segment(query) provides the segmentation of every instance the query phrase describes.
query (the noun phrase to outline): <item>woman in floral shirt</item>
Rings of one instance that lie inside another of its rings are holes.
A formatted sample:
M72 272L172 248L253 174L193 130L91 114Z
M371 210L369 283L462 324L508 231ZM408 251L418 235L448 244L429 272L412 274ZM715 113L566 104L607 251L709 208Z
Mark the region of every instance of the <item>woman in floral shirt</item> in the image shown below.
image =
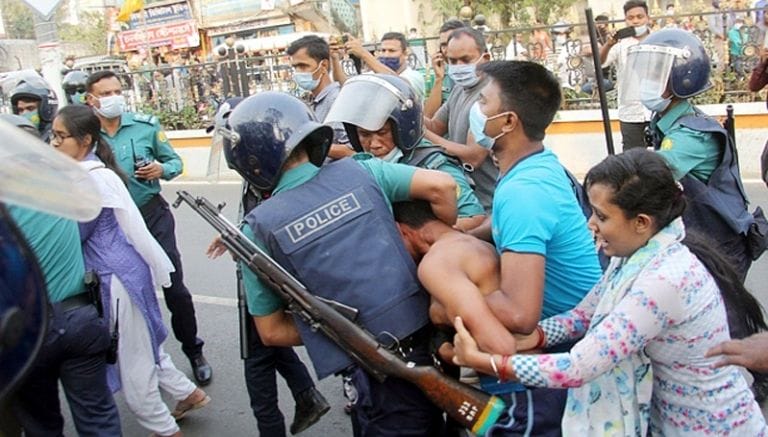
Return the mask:
M458 317L456 321L455 362L504 379L518 380L526 385L570 388L563 420L563 434L577 436L698 435L734 435L755 436L768 434L762 413L738 367L715 368L718 358L705 358L706 350L730 337L721 289L709 271L722 272L723 264L709 270L683 242L685 231L681 217L686 204L681 191L663 159L653 152L634 150L605 159L588 173L586 183L594 212L589 223L606 255L613 257L602 279L575 309L541 322L534 333L518 342L518 350L546 347L581 338L568 353L535 355L490 355L480 351Z

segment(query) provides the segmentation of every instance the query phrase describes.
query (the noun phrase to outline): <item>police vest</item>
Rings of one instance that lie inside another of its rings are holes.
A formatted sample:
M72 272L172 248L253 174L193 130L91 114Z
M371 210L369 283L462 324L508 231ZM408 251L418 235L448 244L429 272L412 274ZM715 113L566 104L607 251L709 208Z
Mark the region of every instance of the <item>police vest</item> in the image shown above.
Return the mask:
M264 201L246 216L245 220L252 228L257 238L264 242L275 260L299 280L315 295L354 307L359 311L356 321L385 345L393 344L394 338L403 339L427 324L429 299L418 283L415 264L404 246L387 201L373 177L353 159L343 159L323 166L315 177L300 186L280 193ZM297 317L297 326L315 368L318 379L337 373L352 364L351 358L334 343L318 331L312 329Z
M696 113L680 117L675 123L695 131L710 133L716 137L722 148L722 158L706 184L687 173L681 180L688 203L683 217L686 225L710 236L719 242L731 240L737 235L746 236L754 220L747 208L748 201L741 179L733 140L728 133L718 122L695 109Z

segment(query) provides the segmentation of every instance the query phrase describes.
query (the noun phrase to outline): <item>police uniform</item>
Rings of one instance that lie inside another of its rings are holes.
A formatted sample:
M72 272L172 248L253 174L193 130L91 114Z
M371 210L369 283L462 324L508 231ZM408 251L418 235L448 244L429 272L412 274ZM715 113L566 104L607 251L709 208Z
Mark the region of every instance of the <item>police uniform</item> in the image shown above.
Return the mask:
M342 159L319 168L310 163L303 164L282 173L272 196L247 215L245 233L318 296L338 301L359 309L358 322L385 343L392 343L396 337L407 359L418 364L432 364L424 328L428 325L428 297L417 281L415 264L405 248L392 218L390 202L408 200L414 167L390 164L356 155L355 159ZM442 414L417 387L393 376L381 383L356 366L348 355L329 339L297 319L296 323L319 379L338 373L350 376L357 395L352 411L354 435L439 435L442 431ZM243 269L250 313L256 316L264 316L283 309L284 303L248 269Z
M202 357L203 341L197 337L197 324L191 294L183 282L182 266L175 235L175 222L167 203L160 193L161 189L159 180L146 181L135 177L135 163L139 161L158 161L163 167L162 179L170 180L181 174L183 166L182 160L170 144L156 117L144 114L125 112L121 115L120 126L113 136L101 131L110 143L118 165L129 178L128 189L134 201L139 208L149 231L163 248L174 265L175 272L171 274L171 286L163 289L167 307L171 313L171 322L174 334L182 344L182 349L195 367L194 360Z
M666 112L663 116L654 118L652 125L657 138L655 147L669 164L675 177L682 183L688 204L683 216L686 226L711 238L718 244L718 248L736 262L733 266L743 282L751 265L746 236L754 219L747 209L747 198L741 182L735 151L727 133L721 125L684 99Z
M60 380L66 393L75 426L80 435L105 436L121 436L119 414L107 384L105 354L110 344L110 335L106 324L85 289L84 278L85 269L77 224L73 221L11 205L9 212L29 243L43 273L50 303L47 333L40 352L28 377L20 387L11 405L13 413L27 435L61 435L64 423L59 406L58 384Z

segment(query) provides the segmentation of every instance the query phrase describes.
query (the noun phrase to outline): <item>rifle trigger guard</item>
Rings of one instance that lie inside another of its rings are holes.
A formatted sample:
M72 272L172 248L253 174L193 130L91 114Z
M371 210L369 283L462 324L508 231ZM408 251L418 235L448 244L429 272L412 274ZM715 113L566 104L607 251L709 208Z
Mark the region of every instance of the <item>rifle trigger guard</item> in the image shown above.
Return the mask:
M377 342L381 345L393 352L397 353L403 358L413 350L409 346L408 350L404 350L402 347L399 339L388 331L382 331L377 337ZM391 339L394 341L388 346L386 346L383 341L379 341L379 337L386 337Z

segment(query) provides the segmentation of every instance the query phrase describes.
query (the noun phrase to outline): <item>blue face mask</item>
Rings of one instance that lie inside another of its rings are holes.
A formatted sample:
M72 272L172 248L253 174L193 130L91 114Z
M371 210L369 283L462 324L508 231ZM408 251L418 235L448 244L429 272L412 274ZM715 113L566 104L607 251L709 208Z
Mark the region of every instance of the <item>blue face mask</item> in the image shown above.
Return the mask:
M476 66L475 62L470 64L448 64L448 74L453 82L465 88L471 87L477 84L480 79L476 73Z
M640 101L649 110L657 113L661 113L666 110L671 102L671 98L665 98L660 95L658 90L663 88L657 85L648 83L647 86L643 86L640 91Z
M86 102L86 93L85 93L76 92L71 95L72 102L78 104L85 104Z
M470 110L469 117L470 130L474 137L476 142L481 146L487 149L491 148L493 144L493 140L485 134L484 130L487 118L481 111L477 102L472 105Z
M377 57L378 61L392 70L397 73L401 66L400 57Z
M313 75L322 67L319 65L314 71L310 72L294 72L293 77L294 81L300 89L311 92L315 90L319 84L321 78L314 79Z

